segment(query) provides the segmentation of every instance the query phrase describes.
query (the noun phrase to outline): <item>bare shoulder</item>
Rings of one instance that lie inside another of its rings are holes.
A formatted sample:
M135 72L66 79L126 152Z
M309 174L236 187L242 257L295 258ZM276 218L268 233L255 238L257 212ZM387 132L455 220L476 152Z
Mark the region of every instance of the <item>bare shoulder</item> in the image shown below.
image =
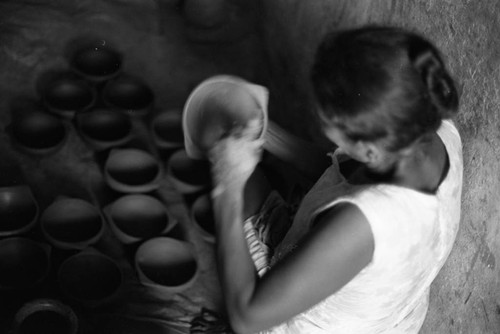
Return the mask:
M346 228L350 226L355 229L367 230L366 232L371 232L370 225L366 217L358 206L349 202L343 202L325 210L315 217L312 226L312 230L321 229L325 231L332 230L332 231Z
M309 237L317 242L328 244L331 250L336 253L341 252L342 259L337 263L342 263L342 268L347 270L345 275L353 277L356 274L354 272L349 275L350 269L357 270L363 268L371 262L374 251L374 239L370 224L368 220L361 210L355 205L351 203L340 203L329 209L317 216L311 228ZM339 257L339 254L334 255Z

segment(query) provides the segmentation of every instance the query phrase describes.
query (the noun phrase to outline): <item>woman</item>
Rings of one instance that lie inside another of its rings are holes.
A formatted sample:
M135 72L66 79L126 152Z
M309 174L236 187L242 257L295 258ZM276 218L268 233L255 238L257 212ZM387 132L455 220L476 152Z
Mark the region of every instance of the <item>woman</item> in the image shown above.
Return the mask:
M273 252L269 251L265 240L254 241L263 227L262 219L252 221L252 214L261 209L258 196L263 194L262 179L256 167L260 160L262 142L247 138L255 138L255 124L219 142L210 153L216 187L213 196L216 225L219 274L230 325L236 333L417 333L423 323L428 305L429 287L449 255L458 229L462 178L461 138L449 118L458 110L458 96L453 82L438 51L431 43L416 34L397 28L366 27L329 34L319 47L312 70L312 83L318 106L317 114L325 136L339 148L332 156L332 166L326 170L302 201L289 231ZM358 167L343 176L336 161L340 152L359 162ZM263 226L273 226L272 218Z

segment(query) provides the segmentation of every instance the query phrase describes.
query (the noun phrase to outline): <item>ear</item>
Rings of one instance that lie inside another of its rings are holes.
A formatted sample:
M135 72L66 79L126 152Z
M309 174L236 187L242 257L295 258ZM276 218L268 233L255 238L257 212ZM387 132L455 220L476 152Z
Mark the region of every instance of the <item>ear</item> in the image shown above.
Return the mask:
M359 142L358 144L359 146L358 151L360 155L361 161L371 167L375 167L380 166L384 159L384 152L378 146L373 143L365 142Z

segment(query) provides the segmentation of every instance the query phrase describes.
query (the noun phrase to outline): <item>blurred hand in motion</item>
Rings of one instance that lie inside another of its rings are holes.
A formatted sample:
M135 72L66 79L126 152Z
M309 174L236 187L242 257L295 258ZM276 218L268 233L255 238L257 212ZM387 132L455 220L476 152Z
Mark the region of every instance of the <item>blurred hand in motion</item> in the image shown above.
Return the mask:
M262 153L263 139L257 139L262 130L262 120L253 119L247 123L246 127L233 129L229 134L217 142L217 143L209 152L209 159L212 164L212 175L215 188L222 189L226 189L236 187L244 187L247 181L260 161Z

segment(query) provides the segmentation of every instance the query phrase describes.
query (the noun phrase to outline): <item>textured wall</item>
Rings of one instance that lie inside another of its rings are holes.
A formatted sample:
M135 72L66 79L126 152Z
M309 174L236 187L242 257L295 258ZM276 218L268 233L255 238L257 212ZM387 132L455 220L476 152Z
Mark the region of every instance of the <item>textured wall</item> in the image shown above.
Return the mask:
M468 0L411 0L407 1L385 0L318 0L312 1L290 0L260 1L261 8L261 31L270 60L269 83L271 90L271 116L293 132L317 139L310 121L311 104L308 83L308 71L316 45L326 31L369 23L380 23L401 26L424 33L442 49L462 90L461 110L457 120L457 124L463 138L465 171L461 226L455 246L447 263L434 283L431 292L431 305L422 333L500 333L500 263L500 230L499 226L500 188L500 110L500 3L495 0L484 0L479 3Z

